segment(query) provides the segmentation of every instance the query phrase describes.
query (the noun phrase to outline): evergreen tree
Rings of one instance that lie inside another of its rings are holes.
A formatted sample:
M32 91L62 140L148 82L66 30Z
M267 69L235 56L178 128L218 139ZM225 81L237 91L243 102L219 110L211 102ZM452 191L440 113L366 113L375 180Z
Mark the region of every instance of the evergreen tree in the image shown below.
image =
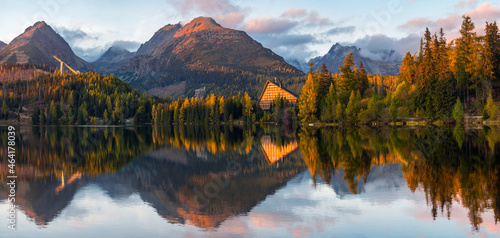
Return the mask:
M486 102L485 110L487 114L490 119L495 120L496 118L498 109L494 102L492 97L491 94L490 94L487 99L487 104Z
M410 85L414 83L415 71L415 64L414 59L410 53L411 52L407 52L400 67L400 72L398 76L400 80L401 80L405 82Z
M365 95L365 91L369 88L369 82L367 73L362 62L360 62L358 71L357 75L358 91L362 94L360 95Z
M47 123L46 118L45 108L44 110L42 107L41 112L40 123L41 125L45 125Z
M464 16L462 25L460 31L461 36L456 40L455 51L455 56L456 58L453 65L455 78L457 79L457 85L460 92L463 98L466 98L466 107L470 101L469 89L474 88L476 81L475 73L474 71L476 67L476 40L477 42L476 34L474 31L474 24L469 16Z
M356 124L359 118L358 119L359 108L358 103L360 99L360 95L359 90L356 94L354 91L351 91L351 94L349 98L349 102L348 103L345 111L346 117L347 122L349 123Z
M489 81L489 85L496 84L500 84L500 37L498 27L496 22L490 23L486 22L484 41L484 47L483 54L485 69L486 76ZM495 92L495 90L492 91Z
M341 79L340 84L339 86L341 90L346 91L352 91L357 90L357 84L353 68L355 65L353 60L353 56L352 52L349 52L346 56L344 60L344 62L342 66L338 66L341 72Z
M31 118L32 120L32 124L35 125L39 125L40 123L40 109L39 107L35 107L34 111Z
M456 122L463 122L464 118L464 114L463 107L461 103L459 98L457 98L453 110L453 117Z

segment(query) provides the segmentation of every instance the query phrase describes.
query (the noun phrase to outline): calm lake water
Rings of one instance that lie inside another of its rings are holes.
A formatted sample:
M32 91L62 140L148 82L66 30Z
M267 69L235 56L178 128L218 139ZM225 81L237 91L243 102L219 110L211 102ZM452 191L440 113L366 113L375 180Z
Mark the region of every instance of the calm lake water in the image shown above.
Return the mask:
M24 127L17 128L16 165L17 183L16 202L18 206L17 231L8 230L8 196L7 127L0 127L1 149L0 178L0 237L253 237L500 237L500 128L465 129L461 127L452 128L368 128L341 130L335 128L284 130L274 127L219 127L215 128L195 127Z

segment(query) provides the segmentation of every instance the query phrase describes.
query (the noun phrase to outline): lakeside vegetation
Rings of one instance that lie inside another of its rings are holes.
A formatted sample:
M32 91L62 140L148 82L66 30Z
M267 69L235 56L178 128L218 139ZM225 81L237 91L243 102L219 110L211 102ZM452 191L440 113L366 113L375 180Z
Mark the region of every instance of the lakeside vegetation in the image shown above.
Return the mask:
M442 27L439 33L431 34L428 27L420 43L420 51L412 55L409 51L405 56L393 90L379 90L379 86L375 82L370 84L361 63L357 68L352 59L352 53L346 56L339 75L331 75L323 64L319 72L313 71L314 65L312 65L305 85L302 90L298 105L300 118L303 123L320 122L347 124L367 123L371 121L395 121L413 118L417 120L434 121L438 120L449 121L454 120L460 122L464 120L464 113L483 116L483 119L496 119L498 108L493 99L499 96L500 82L500 36L496 22L486 23L484 36L477 36L474 30L475 26L470 17L464 16L459 38L447 43Z

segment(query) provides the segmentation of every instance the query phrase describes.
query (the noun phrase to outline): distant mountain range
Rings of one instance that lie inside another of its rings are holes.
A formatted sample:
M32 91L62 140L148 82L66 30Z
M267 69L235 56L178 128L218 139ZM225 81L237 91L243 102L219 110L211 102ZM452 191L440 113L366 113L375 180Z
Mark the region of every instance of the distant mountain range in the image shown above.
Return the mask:
M92 64L96 67L97 71L107 73L116 72L121 67L129 62L131 58L137 54L120 47L112 46L102 55L94 62Z
M288 64L281 56L266 48L242 31L225 28L216 23L212 18L198 17L186 25L170 24L161 28L135 52L113 46L91 64L76 56L66 41L43 21L36 23L8 44L0 42L0 63L27 63L58 68L60 63L52 57L57 56L73 68L82 71L95 71L118 76L133 87L154 95L176 97L185 95L191 96L196 88L207 87L207 92L225 95L248 91L255 96L268 79L302 77L308 70L308 64L299 60L288 60ZM326 55L312 59L318 68L325 62L330 71L338 73L345 57L349 52L353 52L355 64L363 63L367 72L373 74L398 75L401 58L394 50L369 52L369 57L360 49L354 46L342 46L336 43ZM298 93L301 84L296 80L282 83Z
M32 26L27 28L24 33L21 34L0 50L0 64L7 63L16 63L21 64L28 63L38 65L43 65L55 68L60 66L60 63L52 57L56 56L72 67L83 72L88 71L95 71L94 66L75 55L67 42L48 25L42 21L36 23Z
M362 62L368 74L374 74L390 75L395 76L399 74L399 68L402 63L402 58L398 53L393 50L386 50L365 52L365 56L363 50L354 46L343 46L338 43L332 46L328 53L322 56L312 59L315 64L315 68L319 68L324 62L331 73L340 73L339 66L343 65L343 62L346 55L351 52L353 53L353 59L356 65ZM293 60L288 60L288 62L305 73L307 73L309 69L307 62L302 62L293 58ZM368 53L370 57L366 56Z

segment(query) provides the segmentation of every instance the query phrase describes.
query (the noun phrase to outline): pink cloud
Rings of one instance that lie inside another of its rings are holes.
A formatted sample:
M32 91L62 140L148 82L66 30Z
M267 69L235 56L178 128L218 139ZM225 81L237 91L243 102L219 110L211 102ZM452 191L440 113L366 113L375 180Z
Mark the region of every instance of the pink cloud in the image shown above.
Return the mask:
M316 10L312 10L308 11L304 9L296 9L292 7L285 12L280 15L283 17L296 18L300 18L304 22L311 24L322 25L330 24L331 22L329 18L321 17Z
M470 16L476 27L476 33L480 34L480 35L484 34L484 25L486 21L491 22L500 20L500 8L491 4L487 2L484 2L472 10L467 11L462 14L451 14L445 17L436 20L432 20L425 18L417 18L408 20L407 22L397 27L408 32L414 32L415 30L423 32L427 26L432 31L430 32L435 32L439 30L439 28L443 28L446 33L448 39L456 39L459 35L459 30L461 26L463 20L461 15ZM472 4L472 1L468 1L463 4Z
M225 27L233 28L237 28L244 20L246 16L246 13L239 11L233 11L228 13L219 15L213 17L215 21Z
M462 0L464 1L460 1L454 6L457 8L473 7L474 6L477 4L477 0Z
M250 19L247 24L244 28L244 30L250 33L280 33L285 32L297 25L297 23L289 20L285 19L274 18L270 16L265 17L258 17Z
M292 7L282 14L282 16L287 17L294 17L292 18L300 17L304 17L307 13L308 12L304 9L296 9Z
M166 0L171 2L173 6L177 8L181 14L186 16L192 13L201 13L207 16L214 18L217 22L223 26L232 28L236 28L241 25L245 18L247 14L247 12L239 7L231 3L227 0Z
M330 22L331 21L327 18L320 17L316 10L311 10L309 14L305 19L305 21L310 22L308 23L313 23L321 25L329 24Z
M491 22L500 20L500 8L491 4L487 2L485 2L481 4L474 10L467 11L464 15L469 15L473 20L477 22L478 20L489 21Z

